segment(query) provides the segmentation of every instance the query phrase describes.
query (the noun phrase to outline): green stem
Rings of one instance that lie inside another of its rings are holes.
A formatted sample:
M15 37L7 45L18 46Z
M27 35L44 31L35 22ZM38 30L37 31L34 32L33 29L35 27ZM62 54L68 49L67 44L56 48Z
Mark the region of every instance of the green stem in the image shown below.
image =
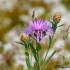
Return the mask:
M51 39L51 43L49 44L49 47L47 51L44 59L44 62L43 63L45 62L48 53L51 45L52 43L52 39ZM52 37L53 38L53 37Z
M56 52L55 50L51 55L50 57L49 55L49 57L45 62L42 67L41 70L43 70L43 69L47 63L48 63L51 58Z
M26 56L26 63L29 70L31 70L31 65L29 60L29 56Z
M26 63L29 70L31 70L31 66L32 67L30 62L29 57L28 49L26 49L26 54L25 52L26 58Z
M39 69L40 70L40 58L39 58L38 63L39 67L38 65ZM38 56L39 57L39 53Z
M52 43L52 40L54 36L50 39L50 40L48 49L45 56L43 63L43 66L45 62L49 51L50 47Z
M45 62L47 55L49 51L49 49L48 49L45 56L43 64Z

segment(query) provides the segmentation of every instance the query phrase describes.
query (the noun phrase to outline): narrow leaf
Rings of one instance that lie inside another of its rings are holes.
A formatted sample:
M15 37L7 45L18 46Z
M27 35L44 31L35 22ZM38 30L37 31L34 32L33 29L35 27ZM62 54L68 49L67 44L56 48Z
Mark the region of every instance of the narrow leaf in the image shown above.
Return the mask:
M60 25L57 27L60 27L64 25L64 24Z
M39 60L38 55L38 54L33 46L30 44L30 48L31 48L33 54L36 61L37 62L38 62L38 58Z
M53 22L54 21L48 20L51 24L52 23L52 25L56 23Z
M52 39L50 35L49 38L49 44L48 48L50 48L52 41Z
M22 42L17 42L16 40L16 43L23 45L24 45L25 49L29 48L28 47L28 45L27 44Z
M52 57L56 52L55 50L51 55L50 57L49 55L49 57L44 63L41 69L42 70L43 70L43 69L48 62L49 62Z
M31 70L31 66L28 55L26 58L26 62L27 66L29 69L30 70Z
M17 42L16 40L16 43L23 45L25 44L21 42Z

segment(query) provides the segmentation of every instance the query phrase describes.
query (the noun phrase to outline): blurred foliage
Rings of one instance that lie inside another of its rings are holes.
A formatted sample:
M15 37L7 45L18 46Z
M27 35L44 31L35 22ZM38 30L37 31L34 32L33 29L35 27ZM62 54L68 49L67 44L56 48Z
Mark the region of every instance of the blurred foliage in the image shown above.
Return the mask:
M4 47L0 47L0 52L1 54L4 50Z
M70 51L70 40L66 40L65 43L65 48L69 53Z
M45 68L44 70L54 70L57 63L57 61L51 60Z
M70 10L70 0L61 0L61 2L65 5L68 10Z
M4 34L5 34L13 28L11 27L13 27L19 23L18 18L19 13L17 8L15 8L13 12L5 12L1 13L1 14L0 18L1 16L5 18L9 17L12 21L12 22L6 25L7 24L0 24L1 25L0 32L0 40L4 41L4 37L3 39Z

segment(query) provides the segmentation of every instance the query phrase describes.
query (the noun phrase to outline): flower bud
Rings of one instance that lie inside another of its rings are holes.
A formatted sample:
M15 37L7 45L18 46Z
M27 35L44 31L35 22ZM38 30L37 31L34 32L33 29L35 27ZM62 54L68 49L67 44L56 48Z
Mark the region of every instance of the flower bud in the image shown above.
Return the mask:
M24 33L22 33L21 36L21 40L26 42L28 40L28 36Z
M61 19L61 14L59 13L55 13L53 17L53 21L56 23L59 23Z

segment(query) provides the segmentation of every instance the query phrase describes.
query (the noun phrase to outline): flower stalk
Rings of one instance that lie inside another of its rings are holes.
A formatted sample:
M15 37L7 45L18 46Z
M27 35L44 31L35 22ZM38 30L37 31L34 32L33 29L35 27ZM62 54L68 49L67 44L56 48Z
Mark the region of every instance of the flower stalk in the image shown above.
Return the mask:
M57 13L55 15L54 13L53 20L54 21L50 22L42 19L34 19L35 12L34 11L32 16L34 20L30 21L29 26L28 25L27 29L24 30L21 36L21 42L17 42L20 44L24 45L24 46L26 50L25 54L26 56L26 63L29 70L44 70L44 68L48 63L53 56L56 52L57 51L53 51L53 52L48 58L49 59L45 59L47 58L47 54L48 54L49 50L51 47L52 42L55 32L57 28L57 24L60 22L61 16L61 15ZM40 42L43 38L45 36L49 37L49 41L48 50L46 51L46 55L43 61L42 67L40 64L42 62L40 61L39 52L42 48L41 47ZM28 50L30 49L32 53L35 60L35 63L33 67L30 62L29 55L30 55ZM34 47L33 43L30 42L33 40L36 42L36 47Z

